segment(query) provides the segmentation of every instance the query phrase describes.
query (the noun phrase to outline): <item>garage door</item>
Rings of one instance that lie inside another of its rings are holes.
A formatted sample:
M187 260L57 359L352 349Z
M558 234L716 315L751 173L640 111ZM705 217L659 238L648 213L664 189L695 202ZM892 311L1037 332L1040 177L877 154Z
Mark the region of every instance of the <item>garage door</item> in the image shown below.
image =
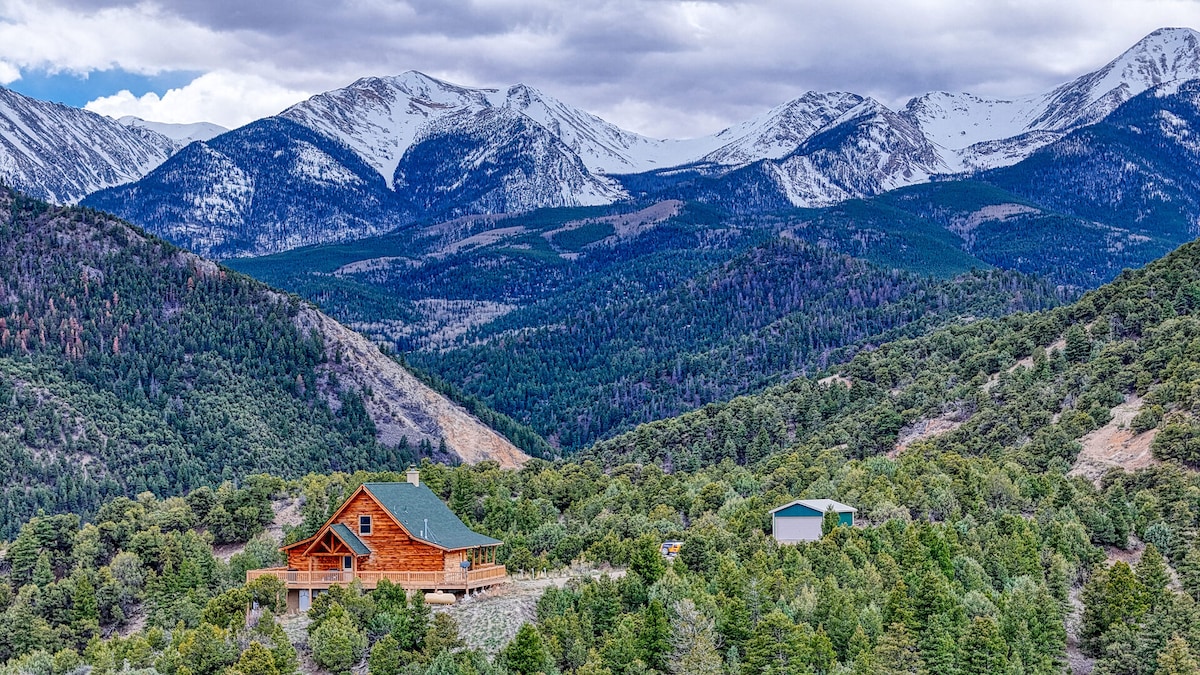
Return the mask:
M816 541L822 537L822 517L775 517L774 522L774 535L777 541L784 543L803 541Z

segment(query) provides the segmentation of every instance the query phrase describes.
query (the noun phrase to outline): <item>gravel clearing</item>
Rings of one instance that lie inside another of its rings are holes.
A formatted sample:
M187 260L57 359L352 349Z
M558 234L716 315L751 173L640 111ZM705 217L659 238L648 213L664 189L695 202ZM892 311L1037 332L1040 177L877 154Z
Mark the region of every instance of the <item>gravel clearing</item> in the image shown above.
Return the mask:
M434 612L446 612L457 621L460 634L469 648L478 649L492 657L514 637L521 625L534 620L537 602L548 587L563 587L570 579L588 577L596 578L606 574L616 579L624 575L624 569L587 570L580 570L567 574L531 579L513 579L511 582L463 599L448 607L434 607Z

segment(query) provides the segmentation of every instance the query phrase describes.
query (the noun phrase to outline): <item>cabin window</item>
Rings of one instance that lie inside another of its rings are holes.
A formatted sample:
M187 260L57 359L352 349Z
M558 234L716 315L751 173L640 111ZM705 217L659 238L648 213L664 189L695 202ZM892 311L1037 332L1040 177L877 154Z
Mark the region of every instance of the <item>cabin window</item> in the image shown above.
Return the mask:
M368 515L359 515L359 535L370 535L372 528L372 518Z
M353 567L353 561L352 556L343 556L343 569L347 571L351 571Z

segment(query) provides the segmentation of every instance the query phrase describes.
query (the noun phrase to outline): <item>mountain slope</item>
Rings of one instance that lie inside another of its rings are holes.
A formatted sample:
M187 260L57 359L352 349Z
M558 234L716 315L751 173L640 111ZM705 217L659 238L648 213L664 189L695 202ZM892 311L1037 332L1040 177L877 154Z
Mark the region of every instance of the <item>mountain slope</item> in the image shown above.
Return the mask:
M1200 186L1200 146L1196 136L1200 129L1200 81L1194 80L1173 85L1164 85L1137 96L1097 124L1083 128L1046 147L1018 165L980 175L981 179L1080 218L1119 225L1146 236L1163 237L1179 244L1200 234L1200 203L1196 196Z
M953 172L1008 166L1074 129L1098 122L1125 102L1147 90L1164 83L1200 78L1200 33L1188 28L1165 28L1154 31L1104 67L1075 79L1044 94L1007 100L982 98L968 94L931 93L912 99L904 110L930 141L946 149L942 158Z
M513 467L524 460L524 454L458 407L436 394L372 345L301 302L143 234L96 211L57 208L3 191L0 248L0 396L4 401L0 437L8 482L0 520L29 516L36 509L90 511L102 497L147 490L169 494L266 470L298 475L318 466L347 469L373 467L397 468L420 452L473 461L492 459Z
M409 360L450 380L571 450L613 433L821 369L881 341L919 333L962 316L990 316L1055 305L1055 293L1037 280L999 272L968 274L944 281L878 268L867 263L788 239L776 239L660 291L590 304L584 299L598 296L586 287L516 312L471 332L453 348L410 353ZM521 323L536 316L546 316L545 324Z
M1036 314L1023 314L950 326L913 339L899 340L859 354L822 382L801 377L783 386L643 426L631 433L599 443L584 455L614 465L629 461L652 461L680 467L707 465L727 459L750 463L785 448L814 453L836 447L853 457L898 452L910 445L913 453L946 451L1008 459L1044 469L1066 471L1077 461L1084 435L1109 424L1118 406L1135 408L1131 434L1152 447L1157 458L1200 464L1194 439L1200 436L1193 373L1200 356L1195 339L1200 330L1200 244L1189 243L1162 259L1091 292L1073 304Z
M147 128L131 129L112 119L84 110L29 98L0 86L0 182L40 198L59 203L73 203L98 190L136 180L168 158L180 145L174 140Z
M884 215L890 229L881 232L868 217L853 218L861 226L726 216L673 201L642 209L557 209L501 218L462 219L407 233L230 262L237 268L317 301L346 323L407 353L407 360L530 425L565 448L577 448L620 429L756 389L823 367L888 336L911 335L963 315L986 316L1053 305L1069 294L1033 278L999 272L971 272L988 265L960 250L957 235L893 209Z
M138 182L94 193L85 200L85 205L111 212L136 223L153 224L147 229L193 251L217 257L240 253L261 254L325 241L368 236L389 231L411 220L409 205L388 189L379 174L345 146L285 118L267 118L209 140L191 144Z

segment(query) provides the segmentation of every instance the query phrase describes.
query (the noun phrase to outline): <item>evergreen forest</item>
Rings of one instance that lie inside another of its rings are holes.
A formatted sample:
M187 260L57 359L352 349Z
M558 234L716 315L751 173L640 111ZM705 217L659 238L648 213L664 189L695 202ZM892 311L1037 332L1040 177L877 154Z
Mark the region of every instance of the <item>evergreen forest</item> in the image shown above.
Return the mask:
M89 521L103 503L148 491L166 497L264 472L290 477L315 471L394 468L439 451L429 440L381 444L363 402L368 392L336 380L322 334L300 330L294 318L306 301L270 290L261 283L187 253L99 212L75 207L56 207L4 190L0 194L0 429L0 470L13 478L0 487L0 537L15 537L20 524L39 513L73 513ZM473 409L535 452L545 442L476 401Z
M504 541L499 560L525 576L582 564L613 571L545 591L528 622L501 646L470 644L466 627L394 586L340 588L320 596L302 626L282 616L282 585L267 579L245 584L246 570L280 564L277 546L315 532L347 494L364 481L401 480L401 474L326 469L283 476L260 472L188 487L115 483L89 513L35 513L15 525L0 568L0 657L6 672L63 675L81 670L178 674L331 672L406 673L800 673L1060 673L1075 665L1110 674L1195 673L1200 642L1200 487L1196 381L1200 356L1200 245L1190 244L1071 303L1039 312L959 320L926 333L850 351L821 378L807 376L632 429L559 460L532 459L521 470L422 462L421 479L473 529ZM115 283L122 267L82 270L49 253L57 247L108 246L111 255L148 255L163 244L146 238L112 246L126 228L98 237L86 211L57 212L14 196L8 238L48 252L19 265L7 289L50 269L78 284L75 294L6 293L29 301L4 316L7 373L53 373L69 384L102 366L136 398L119 420L146 409L156 387L184 387L154 375L152 353L141 381L116 377L123 345L138 344L138 311L121 309L147 277L112 295L91 292L98 274ZM770 509L801 497L838 499L859 509L854 528L827 519L820 541L781 547L771 537ZM1118 427L1149 445L1153 458L1141 469L1080 472L1090 433ZM245 322L268 336L259 345L305 345L266 313ZM216 267L195 282L249 294L262 288ZM5 402L43 391L70 400L43 374L36 389L14 375ZM56 236L19 235L17 223L56 217ZM284 386L306 376L280 361L277 379L254 370L254 380ZM811 249L783 242L761 249L778 255L813 256ZM275 525L276 512L288 503L298 508L295 524ZM673 538L684 542L675 560L664 560L658 545ZM91 459L75 462L87 478L104 467ZM1126 424L1112 415L1120 405L1138 410ZM183 289L201 270L177 267ZM271 368L268 359L247 359L239 368ZM78 342L66 339L73 317L82 328ZM87 443L64 428L59 443ZM275 305L286 318L290 299Z

